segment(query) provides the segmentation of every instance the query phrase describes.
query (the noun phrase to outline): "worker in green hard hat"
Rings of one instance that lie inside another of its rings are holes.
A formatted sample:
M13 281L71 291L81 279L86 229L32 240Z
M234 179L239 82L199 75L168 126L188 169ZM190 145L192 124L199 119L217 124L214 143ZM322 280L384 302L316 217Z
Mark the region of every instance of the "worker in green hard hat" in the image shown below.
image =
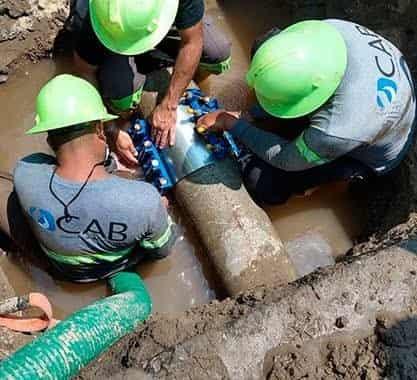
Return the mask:
M243 164L243 175L246 186L254 198L260 203L275 204L285 202L293 193L302 193L323 183L384 175L394 169L405 156L413 142L416 106L413 81L403 55L392 43L367 28L350 22L332 19L323 21L307 21L296 24L282 31L274 29L255 44L250 68L247 74L247 83L255 91L259 104L257 111L245 118L238 112L219 111L205 116L199 120L199 130L227 130L254 154ZM301 125L301 130L292 138L285 138L281 135L267 132L254 126L263 117L271 118L277 127L285 125L289 130Z
M21 209L50 264L53 275L76 282L89 282L104 278L133 265L143 259L157 259L167 257L175 240L172 224L161 196L153 186L144 182L125 179L109 174L105 167L108 151L107 147L108 139L105 133L103 123L117 117L108 113L97 90L85 80L69 75L59 75L47 83L41 90L37 98L35 125L27 134L47 133L47 140L57 157L44 154L33 154L19 161L14 172L14 186ZM13 230L13 222L16 215L9 215L8 224L0 220L0 226L20 243L19 231Z
M229 42L208 17L204 16L204 0L145 0L141 1L125 0L74 0L72 10L72 26L75 36L75 47L74 58L79 74L94 81L98 79L98 86L106 103L116 114L127 114L139 104L147 73L167 64L175 67L167 93L155 109L150 119L153 126L153 136L160 148L175 144L176 111L180 98L192 79L198 66L209 73L219 74L227 70L230 66L231 51ZM121 133L120 137L130 149L120 149L118 153L133 165L137 162L133 154L133 146L128 143L128 135Z

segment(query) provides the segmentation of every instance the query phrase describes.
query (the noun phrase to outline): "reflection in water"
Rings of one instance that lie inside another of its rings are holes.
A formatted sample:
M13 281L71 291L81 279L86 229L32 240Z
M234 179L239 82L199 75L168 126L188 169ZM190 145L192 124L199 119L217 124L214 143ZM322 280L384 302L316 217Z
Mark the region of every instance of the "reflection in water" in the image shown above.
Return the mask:
M305 253L307 261L311 251L317 250L317 246L329 256L336 258L345 254L352 246L352 239L360 233L362 226L359 214L355 209L354 201L350 198L347 185L342 183L323 186L308 197L292 197L286 204L281 206L271 207L266 210L269 215L281 238L285 243L290 254L295 250L300 254ZM311 237L308 239L302 239L307 233Z
M185 310L195 305L206 303L215 298L215 292L206 280L205 275L210 279L214 278L210 273L210 269L197 240L191 231L184 228L172 256L160 261L141 264L137 267L138 272L144 280L152 297L155 312L177 312ZM0 264L8 277L17 294L25 294L36 291L46 294L52 303L55 316L60 319L82 307L87 305L108 294L108 290L104 281L93 284L74 284L63 281L56 281L47 273L38 267L31 265L18 265L5 256L0 258ZM174 219L179 222L178 216L174 214Z
M250 60L250 51L254 40L275 26L284 27L290 24L290 8L284 2L273 0L252 1L232 0L221 1L217 0L207 0L206 5L206 12L226 34L232 43L232 69L223 75L209 78L198 83L206 93L216 96L222 105L231 110L239 110L246 109L254 102L254 96L248 88L245 81L245 76Z
M0 125L0 171L11 172L18 158L19 158L31 152L48 152L49 150L45 141L45 136L40 135L30 136L25 135L25 131L33 125L34 119L35 98L43 84L58 71L60 65L46 60L37 65L28 65L21 69L7 82L0 87L0 107L2 118Z

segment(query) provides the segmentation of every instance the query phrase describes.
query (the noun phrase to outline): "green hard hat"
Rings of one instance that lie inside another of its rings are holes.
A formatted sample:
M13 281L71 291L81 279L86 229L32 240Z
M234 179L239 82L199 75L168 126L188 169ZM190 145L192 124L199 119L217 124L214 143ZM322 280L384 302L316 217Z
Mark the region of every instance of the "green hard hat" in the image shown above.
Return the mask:
M98 120L105 121L116 119L118 117L108 113L98 92L95 87L85 80L68 74L65 74L57 76L48 82L41 90L38 95L36 103L36 117L35 126L26 133L29 134L35 134L49 131Z
M90 16L93 28L97 36L103 45L115 53L126 55L135 55L143 53L152 49L165 37L173 24L178 10L179 0L89 0Z
M267 112L274 116L284 118L294 118L304 116L316 110L326 102L334 93L343 79L347 65L347 49L343 37L335 27L323 21L310 20L295 24L263 43L254 56L246 78L250 87L254 88L259 103Z

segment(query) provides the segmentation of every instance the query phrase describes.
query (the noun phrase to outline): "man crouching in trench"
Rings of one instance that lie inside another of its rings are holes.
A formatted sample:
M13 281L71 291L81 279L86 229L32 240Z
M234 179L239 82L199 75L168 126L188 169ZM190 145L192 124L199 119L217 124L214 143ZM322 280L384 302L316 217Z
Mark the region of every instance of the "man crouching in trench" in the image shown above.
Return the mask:
M27 235L24 220L28 221L30 229L48 260L52 274L56 277L76 282L90 282L105 278L134 265L143 259L161 259L168 255L175 241L173 226L161 196L153 186L144 182L124 179L109 174L105 168L108 152L106 135L103 123L118 118L108 113L97 90L85 80L69 75L59 75L46 84L38 94L36 124L27 134L47 133L49 144L56 154L56 158L45 154L32 154L18 162L14 172L14 193L10 192L13 186L3 178L4 186L0 186L0 229L12 238L20 249L27 249Z

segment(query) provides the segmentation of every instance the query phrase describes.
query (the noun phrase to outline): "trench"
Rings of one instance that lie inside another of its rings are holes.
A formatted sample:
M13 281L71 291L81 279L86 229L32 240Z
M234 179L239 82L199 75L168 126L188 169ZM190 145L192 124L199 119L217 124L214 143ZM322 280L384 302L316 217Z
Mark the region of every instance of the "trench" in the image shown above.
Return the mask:
M266 209L291 258L294 262L299 276L306 274L321 266L331 265L337 257L343 256L353 245L354 240L361 230L361 219L345 183L322 187L308 197L292 197L287 204ZM181 312L193 306L206 303L215 298L222 298L222 292L198 238L175 203L171 208L175 220L181 225L182 235L174 253L168 258L159 262L139 265L137 269L149 288L154 304L154 311L169 313ZM204 91L217 97L224 106L230 109L247 109L254 101L253 93L249 92L243 79L249 63L249 53L252 42L256 37L276 25L285 26L291 23L291 13L289 8L274 1L264 1L262 8L253 2L245 2L245 8L236 0L224 2L207 1L207 12L227 33L233 44L233 69L223 76L197 79ZM11 79L0 88L0 111L4 118L0 126L0 171L11 172L16 161L29 153L48 150L43 136L25 136L24 132L33 123L35 98L38 91L47 80L58 73L71 72L70 62L66 57L53 60L44 60L35 65L22 66ZM107 290L104 284L84 285L72 284L56 281L40 267L18 263L9 256L0 257L0 263L18 294L40 291L48 295L53 305L56 316L61 318L105 295Z

